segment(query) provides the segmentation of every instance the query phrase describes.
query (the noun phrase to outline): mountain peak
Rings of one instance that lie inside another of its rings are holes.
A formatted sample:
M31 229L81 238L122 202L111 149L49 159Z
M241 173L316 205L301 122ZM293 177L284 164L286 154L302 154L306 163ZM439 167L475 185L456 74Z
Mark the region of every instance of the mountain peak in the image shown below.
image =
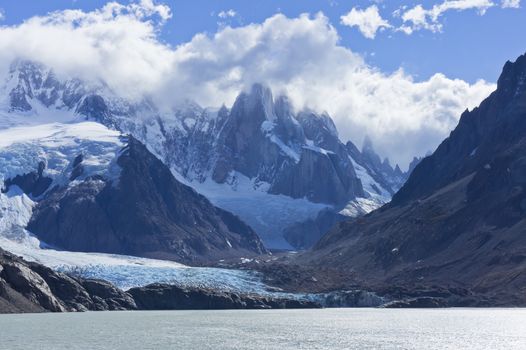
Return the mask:
M504 66L501 74L498 80L497 85L497 91L506 95L511 95L510 97L516 96L522 92L523 93L526 89L526 54L525 54L518 57L515 62L507 61Z
M462 114L458 125L430 156L426 157L417 165L406 183L393 198L390 204L399 205L428 195L439 188L462 178L479 170L495 160L496 150L505 149L523 138L526 127L525 117L526 111L525 99L526 95L526 55L522 55L514 62L506 62L498 82L496 91L489 96L477 107L471 111L466 111Z
M262 118L264 120L268 120L272 121L276 118L274 110L274 103L272 93L270 89L262 84L256 83L251 86L250 91L241 93L236 99L232 107L232 111L243 116ZM262 112L264 116L260 116Z
M255 83L251 86L250 91L250 95L259 96L262 98L268 98L272 99L272 93L271 89L267 86L261 83Z

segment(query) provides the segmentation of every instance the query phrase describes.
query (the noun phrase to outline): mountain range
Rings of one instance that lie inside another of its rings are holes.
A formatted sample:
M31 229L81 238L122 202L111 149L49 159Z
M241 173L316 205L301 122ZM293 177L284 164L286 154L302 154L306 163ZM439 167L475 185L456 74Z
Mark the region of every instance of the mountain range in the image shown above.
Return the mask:
M525 305L526 268L526 55L505 64L495 91L475 109L463 112L458 125L430 156L412 161L407 173L379 157L367 136L360 150L350 141L343 143L329 114L305 109L296 110L286 96L274 97L269 89L260 83L239 94L231 107L204 108L190 101L166 111L147 98L136 101L121 98L102 83L88 83L75 78L59 79L52 70L34 62L15 61L0 92L0 246L32 260L66 271L71 267L55 263L82 260L87 273L111 278L115 284L136 274L143 278L130 287L145 287L133 295L150 304L161 294L159 305L173 305L163 299L176 294L185 298L194 292L182 293L164 285L147 286L145 275L163 276L161 282L196 282L202 297L203 281L231 286L263 294L287 291L286 298L324 293L345 292L346 297L323 294L324 301L338 299L333 305L452 306ZM16 283L0 264L0 285L5 285L5 296L19 299ZM15 263L19 270L40 269L2 253L7 265ZM86 293L88 309L97 305L80 278L79 294ZM215 265L215 269L173 265L173 261L194 265ZM134 301L117 291L115 295L130 308ZM56 308L65 308L66 303L57 299ZM96 264L98 258L112 264ZM22 293L27 300L34 294Z
M53 71L34 62L18 61L13 64L3 90L3 125L8 126L52 121L67 122L84 120L95 121L127 135L131 135L143 144L172 171L178 180L190 186L208 198L217 206L234 213L256 230L268 249L305 249L315 243L330 226L348 216L361 215L388 202L408 176L398 166L392 167L387 159L382 161L367 138L361 151L351 142L343 143L331 118L325 113L319 114L310 110L295 111L286 96L273 97L269 89L259 84L240 94L231 108L203 108L192 102L186 102L170 111L162 110L149 100L131 101L119 97L103 84L89 84L77 79L59 80ZM306 225L314 228L303 234L297 232Z

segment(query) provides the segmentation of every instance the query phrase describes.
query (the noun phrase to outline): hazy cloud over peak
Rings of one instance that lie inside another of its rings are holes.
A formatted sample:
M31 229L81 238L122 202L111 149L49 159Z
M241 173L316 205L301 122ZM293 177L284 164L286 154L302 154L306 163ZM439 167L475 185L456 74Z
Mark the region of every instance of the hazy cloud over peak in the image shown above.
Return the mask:
M240 91L257 82L269 85L276 94L287 93L297 109L306 107L329 112L335 121L344 140L351 139L359 145L366 134L370 136L379 152L404 166L416 155L421 155L434 148L456 124L462 110L476 106L495 86L482 81L473 84L450 78L438 73L428 79L417 81L401 69L393 73L387 74L368 64L362 56L341 45L338 31L321 12L314 15L304 14L292 19L278 13L261 22L235 28L225 27L213 34L198 33L188 42L174 48L161 41L158 36L162 23L170 18L171 10L150 0L128 5L111 3L99 10L88 12L77 10L59 11L43 17L33 17L18 25L0 27L0 71L5 72L15 58L37 59L63 76L76 76L88 80L103 81L119 94L131 98L147 95L163 106L169 107L188 97L205 106L231 105Z

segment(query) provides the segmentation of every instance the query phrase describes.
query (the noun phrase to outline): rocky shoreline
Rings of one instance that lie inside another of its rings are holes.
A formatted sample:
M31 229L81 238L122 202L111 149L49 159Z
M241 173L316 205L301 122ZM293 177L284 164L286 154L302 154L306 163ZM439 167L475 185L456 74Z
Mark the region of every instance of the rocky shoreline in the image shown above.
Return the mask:
M124 291L105 281L68 275L55 271L40 264L26 261L21 258L0 249L0 313L71 312L129 310L210 310L233 309L282 309L348 307L421 308L462 307L523 306L512 301L503 304L488 296L474 294L467 290L416 287L412 289L397 287L377 288L372 291L355 288L343 291L317 291L313 293L302 292L288 293L249 294L200 288L191 288L159 283L134 288Z
M163 284L153 284L124 291L105 281L72 276L57 272L40 264L25 261L21 258L0 249L0 313L70 312L83 311L146 310L233 309L319 308L322 306L318 302L305 299L298 299L279 296L267 296L220 291L201 288L185 288L173 285Z

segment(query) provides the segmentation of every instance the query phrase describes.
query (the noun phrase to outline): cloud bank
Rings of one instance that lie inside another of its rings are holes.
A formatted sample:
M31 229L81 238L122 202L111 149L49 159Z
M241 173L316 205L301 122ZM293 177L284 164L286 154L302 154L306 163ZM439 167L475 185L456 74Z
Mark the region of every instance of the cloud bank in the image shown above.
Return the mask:
M480 15L484 15L487 10L496 5L490 0L447 0L443 2L435 5L429 9L424 9L423 5L418 5L408 10L404 11L401 15L404 25L401 26L400 29L410 35L414 31L424 29L434 32L440 32L442 29L442 24L439 20L442 15L450 10L461 11L473 9L477 10Z
M357 27L366 38L373 39L375 38L377 31L388 29L393 32L402 32L409 35L421 30L426 30L436 33L443 32L443 24L441 20L445 13L452 11L458 11L475 10L481 16L485 14L489 8L499 7L499 4L491 0L445 0L426 9L423 4L417 4L412 7L403 5L392 13L393 20L390 21L382 17L377 6L373 5L365 10L361 10L357 8L352 8L350 12L341 17L341 24L351 27ZM521 0L501 0L500 8L507 9L519 9Z
M472 84L456 79L450 79L439 73L424 81L416 81L401 69L391 74L386 74L367 64L363 57L340 45L338 33L323 14L310 15L306 14L290 19L279 13L258 24L252 24L236 28L224 27L212 35L198 34L190 41L177 47L171 47L158 38L163 22L169 20L171 13L168 7L144 0L139 3L125 5L111 3L96 11L69 10L52 13L43 17L33 17L18 25L0 27L0 71L6 72L12 61L17 58L37 60L54 69L59 76L76 76L86 80L103 81L116 92L128 98L136 98L146 95L151 97L162 106L170 107L187 97L207 106L231 105L240 91L259 81L269 85L276 94L284 93L290 96L297 109L306 107L329 112L335 120L342 138L360 144L366 134L370 136L379 152L404 166L415 155L422 155L435 148L456 124L462 110L475 106L494 89L494 85L482 81Z

